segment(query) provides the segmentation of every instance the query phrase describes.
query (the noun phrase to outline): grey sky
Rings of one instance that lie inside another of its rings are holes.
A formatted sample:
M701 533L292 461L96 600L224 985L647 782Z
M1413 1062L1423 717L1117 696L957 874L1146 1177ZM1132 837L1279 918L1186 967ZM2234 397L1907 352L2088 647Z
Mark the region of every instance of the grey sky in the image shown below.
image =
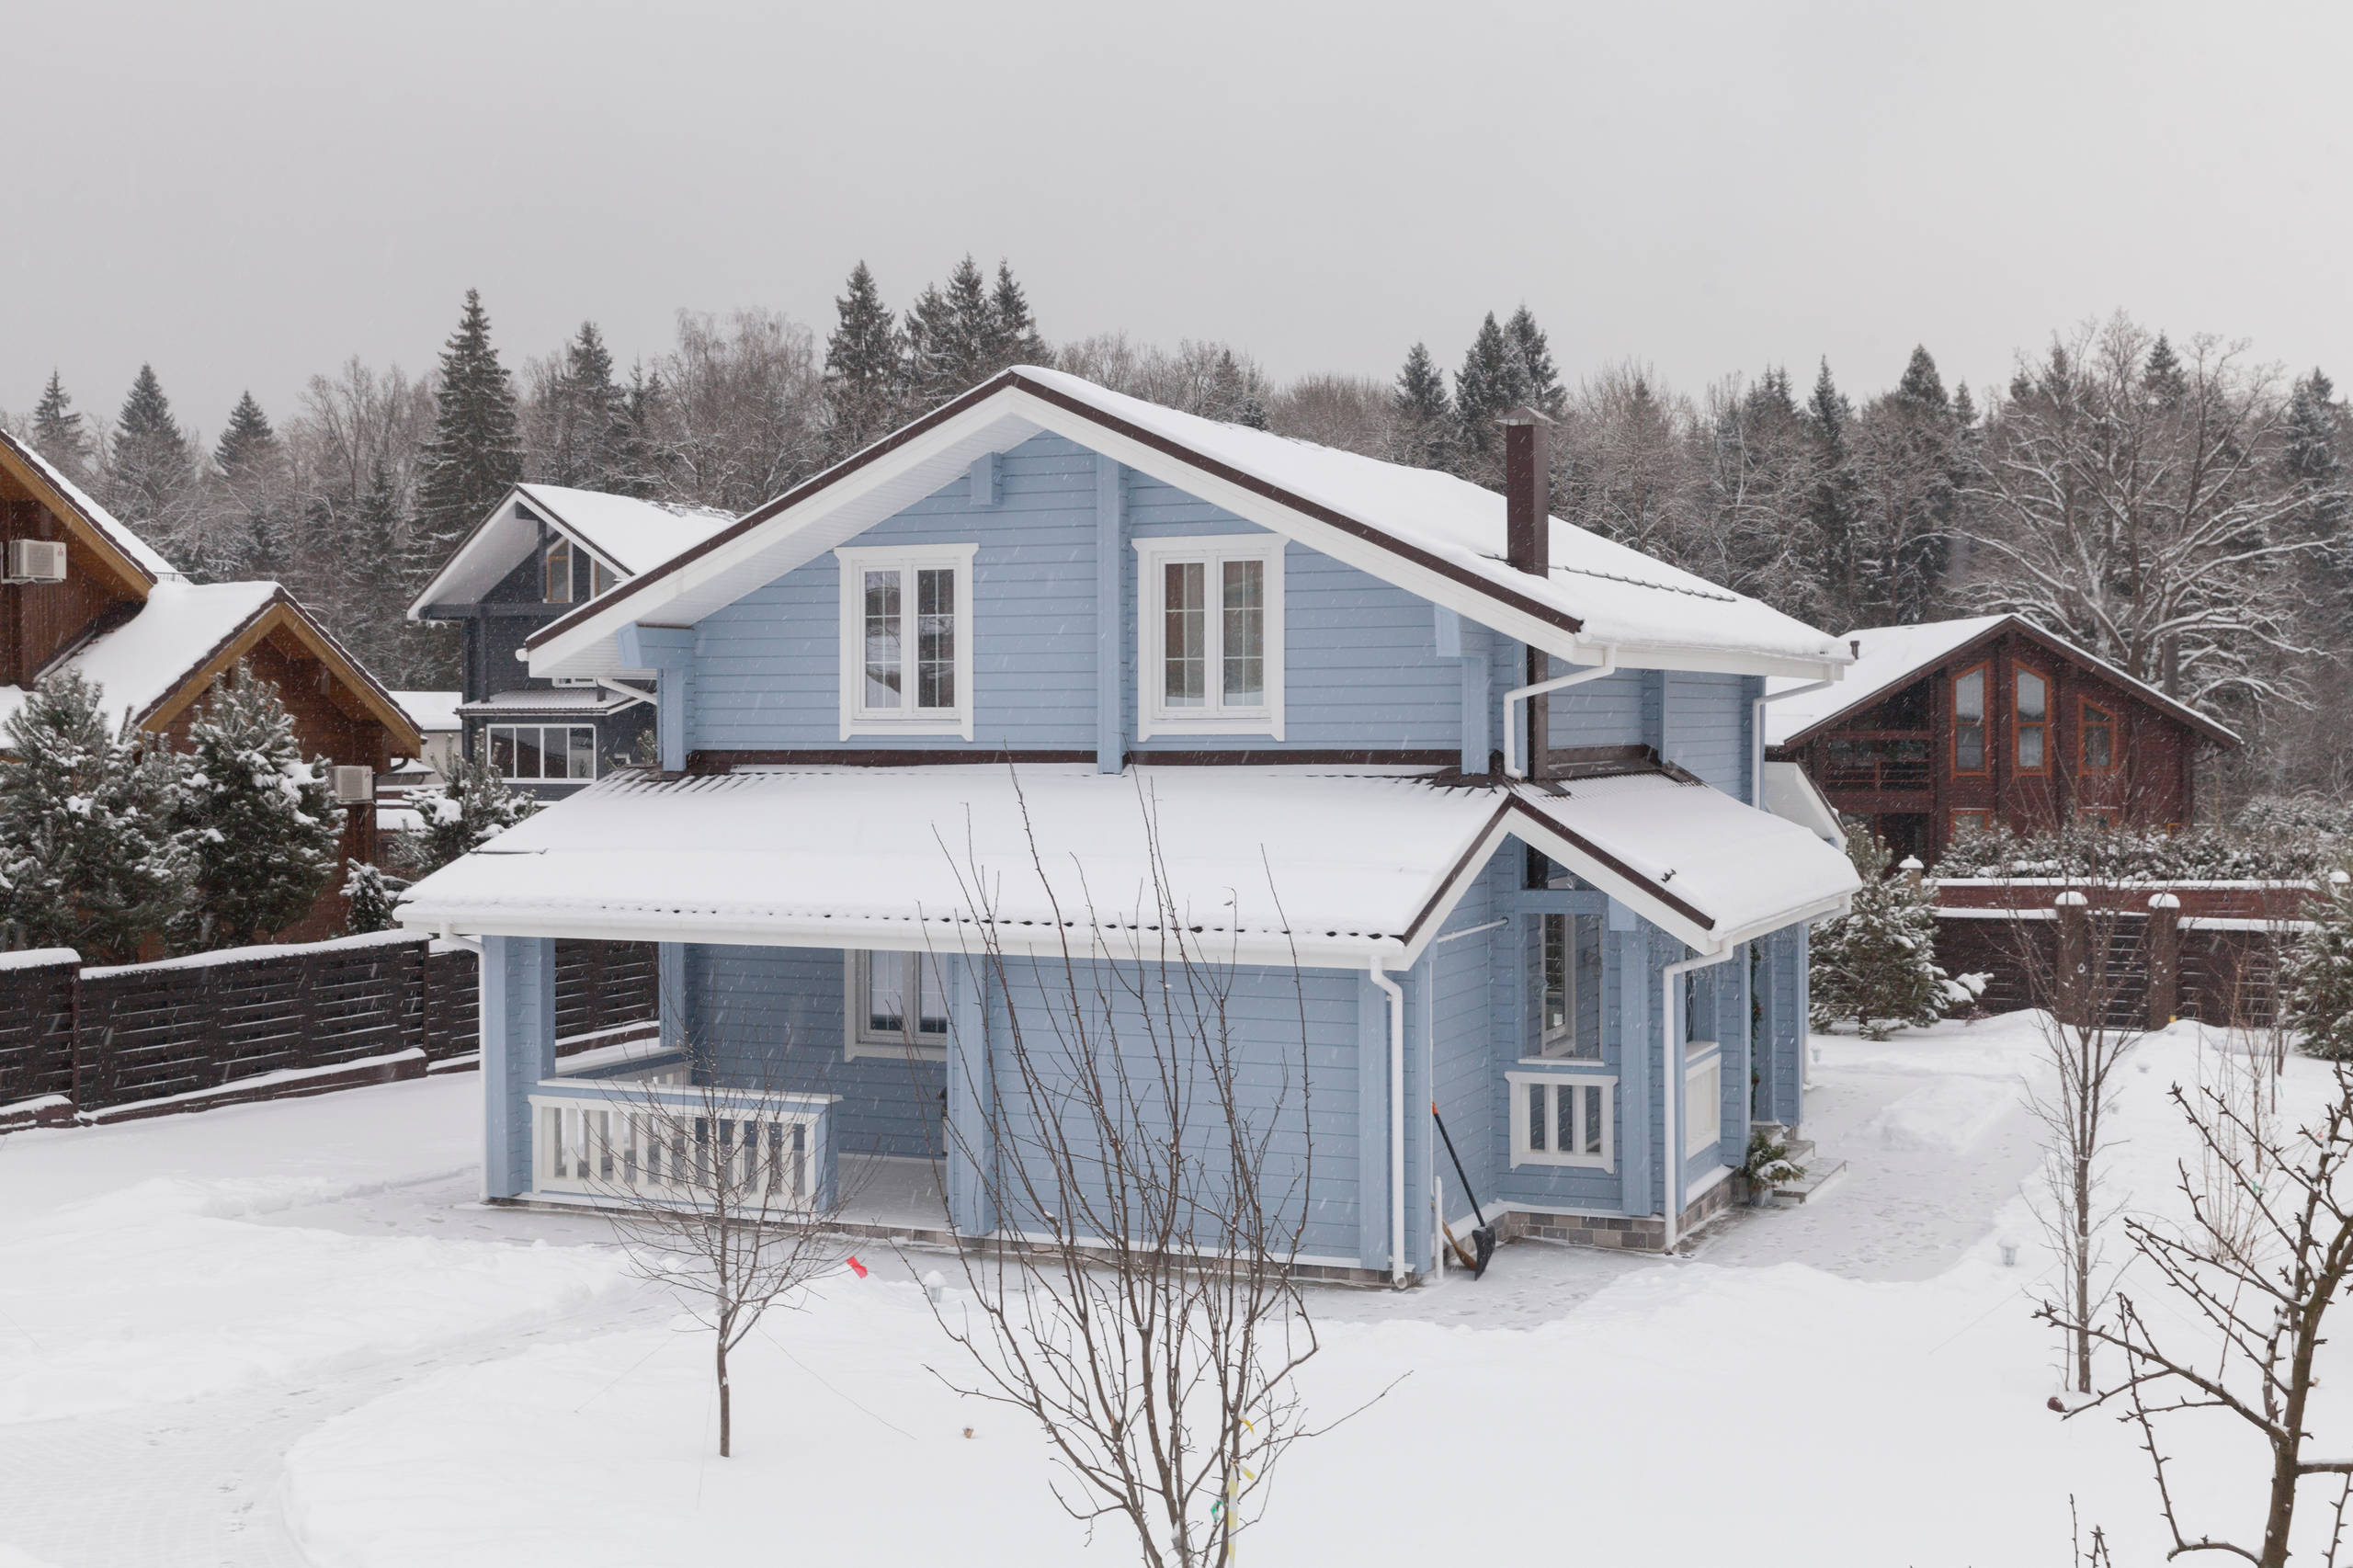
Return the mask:
M213 434L241 386L282 416L305 377L351 355L426 370L468 285L482 288L510 365L595 317L623 360L666 347L675 309L771 305L823 330L844 273L863 256L896 307L964 253L1010 257L1052 338L1120 327L1144 341L1226 337L1281 376L1324 369L1390 375L1415 337L1452 366L1483 310L1529 302L1571 378L1631 355L1688 391L1725 371L1828 358L1850 391L1887 384L1918 340L1954 375L1984 382L2055 327L2121 306L2159 326L2253 338L2256 355L2353 376L2345 94L2353 7L2154 4L1791 5L1076 5L455 4L278 5L19 6L9 20L12 220L0 233L0 406L27 409L54 364L85 410L111 415L141 359L152 359L182 416Z

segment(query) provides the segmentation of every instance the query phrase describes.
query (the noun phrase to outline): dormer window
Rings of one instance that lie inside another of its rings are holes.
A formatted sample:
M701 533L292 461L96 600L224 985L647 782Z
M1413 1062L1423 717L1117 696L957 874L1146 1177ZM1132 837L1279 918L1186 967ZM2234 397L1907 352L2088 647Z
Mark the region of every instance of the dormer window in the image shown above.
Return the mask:
M1283 738L1282 540L1278 535L1254 535L1138 540L1139 736L1145 739L1156 733L1260 733Z
M972 735L972 575L976 543L846 549L835 551L841 574L841 739L858 734Z
M543 557L544 602L551 604L570 604L574 597L573 576L574 546L568 539L559 536L546 545Z

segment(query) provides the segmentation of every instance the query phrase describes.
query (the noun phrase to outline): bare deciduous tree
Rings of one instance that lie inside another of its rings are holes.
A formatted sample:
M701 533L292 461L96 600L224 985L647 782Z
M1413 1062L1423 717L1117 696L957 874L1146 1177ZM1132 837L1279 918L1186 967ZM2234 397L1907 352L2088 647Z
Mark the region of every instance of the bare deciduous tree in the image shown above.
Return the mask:
M935 1306L949 1337L968 1354L970 1372L949 1385L1023 1412L1045 1432L1063 1474L1054 1494L1075 1519L1123 1521L1154 1568L1211 1568L1233 1562L1236 1539L1257 1515L1275 1460L1310 1430L1294 1377L1318 1346L1292 1261L1302 1247L1312 1165L1304 996L1294 984L1298 1038L1276 1061L1232 1013L1236 968L1210 952L1170 892L1154 838L1153 882L1133 909L1098 918L1090 898L1065 919L1058 959L1008 956L995 935L985 868L964 869L981 967L996 995L1031 998L997 1013L1003 1034L954 1053L976 1078L965 1087L988 1110L980 1134L951 1127L950 1151L974 1167L996 1218L996 1238L960 1238L959 1257L971 1301ZM1113 929L1134 937L1115 949Z
M2124 1356L2125 1373L2091 1403L2069 1414L2120 1403L2151 1461L2174 1556L2216 1551L2268 1568L2287 1563L2300 1483L2309 1475L2340 1476L2325 1562L2335 1564L2353 1486L2353 1459L2307 1457L2316 1360L2327 1312L2353 1273L2353 1188L2346 1171L2353 1156L2353 1063L2336 1063L2334 1096L2313 1122L2285 1138L2231 1093L2211 1087L2170 1092L2197 1139L2202 1164L2223 1173L2245 1204L2218 1205L2212 1182L2177 1165L2187 1220L2127 1219L2125 1229L2134 1253L2164 1293L2154 1312L2120 1290L2112 1311L2098 1316L2047 1302L2040 1315L2067 1332L2113 1347ZM2260 1544L2186 1533L2159 1439L2161 1418L2204 1411L2225 1413L2263 1440L2270 1459Z

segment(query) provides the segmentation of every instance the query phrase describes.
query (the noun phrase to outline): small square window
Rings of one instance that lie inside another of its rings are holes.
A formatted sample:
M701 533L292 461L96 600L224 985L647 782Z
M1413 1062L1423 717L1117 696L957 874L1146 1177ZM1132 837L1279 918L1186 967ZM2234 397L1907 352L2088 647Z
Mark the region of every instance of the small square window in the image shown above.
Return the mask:
M1614 1078L1597 1074L1515 1073L1506 1075L1511 1108L1511 1163L1514 1166L1533 1165L1578 1166L1606 1171L1614 1168Z
M941 961L935 956L916 953L853 951L848 958L847 1055L944 1060L950 1024L949 997Z

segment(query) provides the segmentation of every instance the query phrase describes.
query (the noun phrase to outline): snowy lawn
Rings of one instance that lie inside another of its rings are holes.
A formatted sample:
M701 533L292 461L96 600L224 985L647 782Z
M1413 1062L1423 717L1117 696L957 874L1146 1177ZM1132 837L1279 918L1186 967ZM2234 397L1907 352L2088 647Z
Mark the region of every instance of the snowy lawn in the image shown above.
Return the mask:
M35 1384L52 1411L98 1388L114 1399L192 1393L182 1364L249 1379L341 1377L339 1355L395 1366L276 1443L268 1505L286 1553L222 1560L372 1565L644 1564L726 1557L1035 1564L1133 1561L1115 1534L1087 1543L1051 1498L1043 1442L1003 1408L957 1399L925 1369L957 1369L905 1268L836 1278L738 1352L736 1460L712 1458L708 1343L653 1312L585 1314L574 1332L524 1335L612 1277L606 1249L516 1244L595 1234L563 1217L494 1213L505 1240L409 1234L467 1215L445 1176L442 1210L366 1189L472 1159L466 1106L447 1085L418 1085L0 1145L0 1192L43 1191L30 1216L12 1200L6 1240L49 1272L28 1290L12 1249L0 1257L0 1312L24 1317L76 1374ZM1605 1564L1734 1558L1754 1565L2067 1563L2069 1494L2131 1563L2160 1557L2151 1485L2129 1432L2097 1415L2064 1423L2044 1407L2057 1385L2058 1345L2028 1313L2051 1268L2019 1191L2034 1153L2019 1090L2038 1041L2029 1017L1869 1042L1823 1039L1807 1131L1852 1167L1844 1182L1802 1210L1738 1214L1673 1262L1525 1244L1503 1251L1488 1278L1407 1293L1319 1291L1325 1349L1305 1377L1313 1411L1335 1416L1406 1373L1382 1401L1285 1460L1245 1561L1390 1562L1495 1551ZM2200 1072L2201 1040L2187 1026L2144 1042L2125 1071L2113 1191L2143 1209L2167 1203L2173 1161L2188 1145L2163 1092ZM2231 1432L2177 1438L2193 1523L2237 1531L2255 1523L2256 1453ZM20 1535L0 1511L0 1536L59 1568L114 1561L60 1531ZM269 1119L333 1120L340 1146L298 1156ZM2353 1437L2339 1380L2323 1391L2319 1446L2334 1453ZM208 1255L241 1247L270 1281L241 1296ZM2325 1072L2300 1059L2288 1068L2291 1112L2324 1092ZM1 1390L33 1368L0 1318ZM480 1354L438 1358L424 1341L471 1329ZM305 1208L274 1221L252 1209L298 1189ZM379 1314L367 1298L407 1288L417 1299ZM2305 1518L2320 1526L2328 1501L2313 1483ZM141 1237L159 1228L186 1244L162 1252ZM2018 1267L2000 1266L2000 1240L2023 1244ZM71 1437L68 1417L22 1430ZM359 1234L311 1224L340 1212Z

